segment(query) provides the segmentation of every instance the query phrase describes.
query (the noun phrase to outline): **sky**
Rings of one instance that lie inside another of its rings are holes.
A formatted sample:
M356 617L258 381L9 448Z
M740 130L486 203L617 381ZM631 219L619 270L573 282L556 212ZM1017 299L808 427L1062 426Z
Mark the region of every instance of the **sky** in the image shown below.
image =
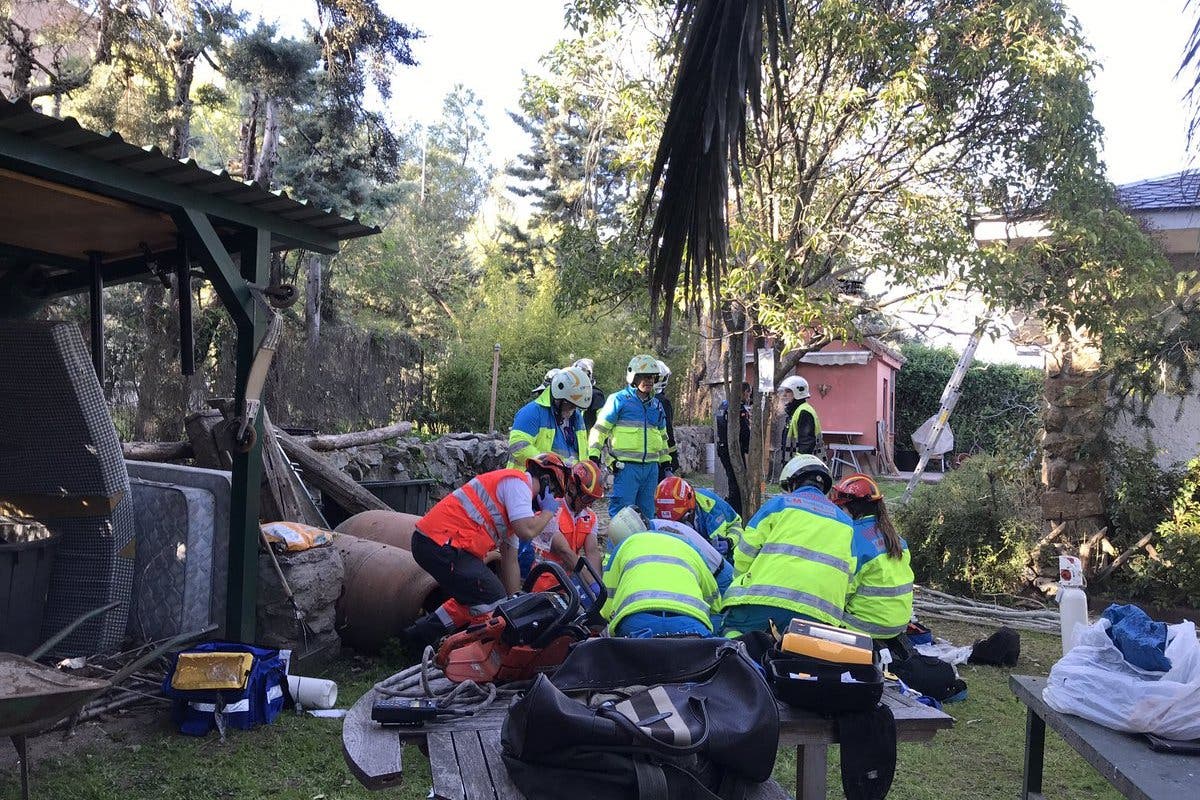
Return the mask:
M419 66L398 71L388 112L396 123L411 119L428 124L439 117L442 99L455 84L462 83L481 97L489 129L493 165L501 167L527 147L527 138L506 114L517 107L523 71L537 71L539 58L561 37L574 34L563 27L562 0L457 0L453 2L382 0L382 6L398 19L423 31L426 37L413 45ZM1190 166L1186 151L1187 114L1182 98L1187 86L1173 78L1191 25L1180 0L1067 0L1068 10L1078 18L1102 68L1093 82L1097 117L1105 129L1104 155L1110 180L1119 184L1171 173ZM241 5L279 23L286 32L301 32L297 0L241 0Z

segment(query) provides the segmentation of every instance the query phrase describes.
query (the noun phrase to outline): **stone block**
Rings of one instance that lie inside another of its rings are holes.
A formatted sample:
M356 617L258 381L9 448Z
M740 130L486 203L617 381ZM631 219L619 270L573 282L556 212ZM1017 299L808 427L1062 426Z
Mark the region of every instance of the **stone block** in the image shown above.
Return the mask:
M1074 493L1053 489L1049 489L1042 494L1042 508L1044 518L1052 521L1077 520L1089 517L1098 517L1104 514L1103 494L1099 492L1082 492Z

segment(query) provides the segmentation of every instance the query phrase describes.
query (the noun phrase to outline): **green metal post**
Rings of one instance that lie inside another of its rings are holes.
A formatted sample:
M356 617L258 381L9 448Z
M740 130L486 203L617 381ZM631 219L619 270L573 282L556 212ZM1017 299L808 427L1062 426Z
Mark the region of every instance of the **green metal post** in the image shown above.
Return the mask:
M259 541L259 503L262 474L262 414L255 421L256 441L248 454L233 453L227 608L227 636L250 643L255 635L255 617L257 594L257 572ZM268 319L253 297L247 297L242 304L243 315L237 317L236 376L236 398L242 398L257 349L266 332ZM267 285L270 260L270 233L261 229L250 229L239 240L241 278L246 282ZM239 405L237 414L245 410Z

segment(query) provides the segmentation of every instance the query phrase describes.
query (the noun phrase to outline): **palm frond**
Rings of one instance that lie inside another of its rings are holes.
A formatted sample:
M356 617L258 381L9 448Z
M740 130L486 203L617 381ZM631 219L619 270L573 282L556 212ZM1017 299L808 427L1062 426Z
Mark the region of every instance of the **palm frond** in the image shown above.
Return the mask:
M681 290L688 308L698 309L704 292L712 297L724 271L728 246L727 208L730 180L738 181L738 162L745 143L747 107L757 116L761 108L761 72L764 18L767 22L771 53L777 52L778 40L788 29L785 0L677 0L675 25L676 63L674 88L641 213L642 224L653 209L647 273L654 316L662 309L662 338L668 337L676 294ZM653 201L661 188L656 206Z

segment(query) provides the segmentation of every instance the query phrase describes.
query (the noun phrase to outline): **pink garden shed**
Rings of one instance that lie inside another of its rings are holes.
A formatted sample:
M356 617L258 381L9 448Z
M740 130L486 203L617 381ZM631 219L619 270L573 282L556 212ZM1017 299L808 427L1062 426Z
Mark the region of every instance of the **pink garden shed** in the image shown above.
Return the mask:
M806 354L795 372L808 381L811 392L810 402L818 412L824 432L857 432L856 436L825 433L826 445L836 448L840 445L854 445L859 463L867 470L869 461L873 461L878 472L878 454L884 454L883 463L889 464L893 462L895 425L895 393L896 375L906 361L901 354L870 337L861 342L834 342L819 351ZM876 454L875 458L864 461L862 456Z

